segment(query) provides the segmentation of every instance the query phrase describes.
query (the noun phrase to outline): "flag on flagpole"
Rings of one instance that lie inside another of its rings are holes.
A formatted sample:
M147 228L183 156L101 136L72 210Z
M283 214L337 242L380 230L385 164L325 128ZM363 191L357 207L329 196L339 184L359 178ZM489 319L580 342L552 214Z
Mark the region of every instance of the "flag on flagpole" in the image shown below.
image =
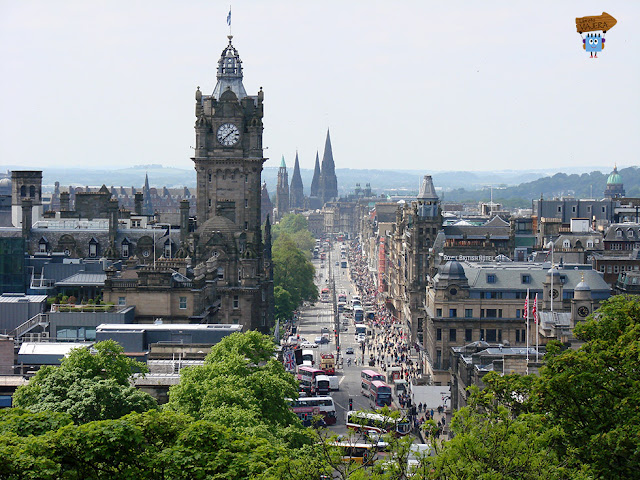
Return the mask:
M529 310L529 293L527 290L527 294L524 305L524 314L525 318L528 318Z
M231 26L231 6L227 17L227 22L228 26Z
M532 310L532 314L534 321L534 323L537 323L537 301L538 295L537 292L534 301Z

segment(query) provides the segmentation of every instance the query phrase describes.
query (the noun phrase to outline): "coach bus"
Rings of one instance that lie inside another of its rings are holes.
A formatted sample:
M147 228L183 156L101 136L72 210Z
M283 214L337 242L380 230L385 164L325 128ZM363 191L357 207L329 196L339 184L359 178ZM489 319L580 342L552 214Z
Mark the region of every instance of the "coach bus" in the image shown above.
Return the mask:
M324 302L329 302L329 298L330 292L329 288L323 288L321 291L321 301Z
M378 372L373 370L367 370L362 370L361 375L361 392L365 397L369 397L370 393L371 387L372 382L377 381L384 381L384 376Z
M364 318L364 311L361 306L354 306L353 310L354 314L354 319L355 323L359 323L363 322Z
M409 434L411 430L411 425L407 418L396 419L380 414L361 411L347 411L347 417L346 424L348 428L357 432L383 434L392 433L396 436L403 436Z

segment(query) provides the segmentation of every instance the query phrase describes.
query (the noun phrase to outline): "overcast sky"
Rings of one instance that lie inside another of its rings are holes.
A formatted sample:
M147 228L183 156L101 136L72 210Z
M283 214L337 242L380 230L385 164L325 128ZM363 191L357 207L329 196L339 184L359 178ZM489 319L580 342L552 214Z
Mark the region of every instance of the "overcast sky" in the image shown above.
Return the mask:
M640 2L630 1L473 1L246 1L232 1L232 33L244 67L244 87L254 96L262 85L265 92L264 144L269 166L278 166L282 154L291 168L297 148L302 168L313 168L316 150L322 155L326 130L330 128L336 167L418 169L425 171L545 168L608 164L637 165L640 148ZM58 1L0 0L0 166L19 165L36 169L56 166L110 168L153 163L190 169L194 138L194 93L198 85L207 94L214 90L217 61L227 42L229 1ZM582 40L575 28L575 17L598 15L605 10L619 21L606 36L606 49L593 60L582 50Z

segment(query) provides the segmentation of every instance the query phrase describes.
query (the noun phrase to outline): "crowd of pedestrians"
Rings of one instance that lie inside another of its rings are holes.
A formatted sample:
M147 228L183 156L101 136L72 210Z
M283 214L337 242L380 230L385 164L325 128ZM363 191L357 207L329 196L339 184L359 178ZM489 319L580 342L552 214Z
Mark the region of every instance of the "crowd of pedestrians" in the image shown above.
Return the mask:
M402 379L406 381L406 389L404 393L398 393L398 407L404 410L417 432L425 421L435 419L434 415L437 411L439 419L433 434L438 438L444 427L443 407L439 406L435 411L420 403L416 405L411 390L411 386L422 373L418 362L414 361L419 346L411 344L405 329L399 320L395 318L378 296L379 293L371 273L362 255L360 243L355 241L350 244L349 254L350 278L361 298L366 311L374 312L373 318L366 319L366 323L371 328L373 335L366 338L362 351L361 364L376 367L385 372L392 368L394 379Z

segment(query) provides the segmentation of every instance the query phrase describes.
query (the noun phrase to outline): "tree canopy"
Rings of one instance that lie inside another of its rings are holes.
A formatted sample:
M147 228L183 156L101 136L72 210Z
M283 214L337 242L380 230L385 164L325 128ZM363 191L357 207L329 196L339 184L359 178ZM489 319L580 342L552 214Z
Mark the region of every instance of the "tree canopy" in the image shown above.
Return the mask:
M112 340L96 343L93 347L95 354L85 348L73 349L68 356L62 360L60 366L43 366L30 380L28 384L18 388L13 397L13 405L35 412L67 412L76 423L84 423L95 420L114 419L131 412L142 412L157 406L156 401L149 395L136 389L128 382L133 372L148 372L146 365L126 357L121 346Z
M288 235L284 234L279 236L273 247L274 283L275 288L279 286L290 293L292 302L297 306L304 300L313 301L318 298L318 290L314 282L315 270L313 265Z

